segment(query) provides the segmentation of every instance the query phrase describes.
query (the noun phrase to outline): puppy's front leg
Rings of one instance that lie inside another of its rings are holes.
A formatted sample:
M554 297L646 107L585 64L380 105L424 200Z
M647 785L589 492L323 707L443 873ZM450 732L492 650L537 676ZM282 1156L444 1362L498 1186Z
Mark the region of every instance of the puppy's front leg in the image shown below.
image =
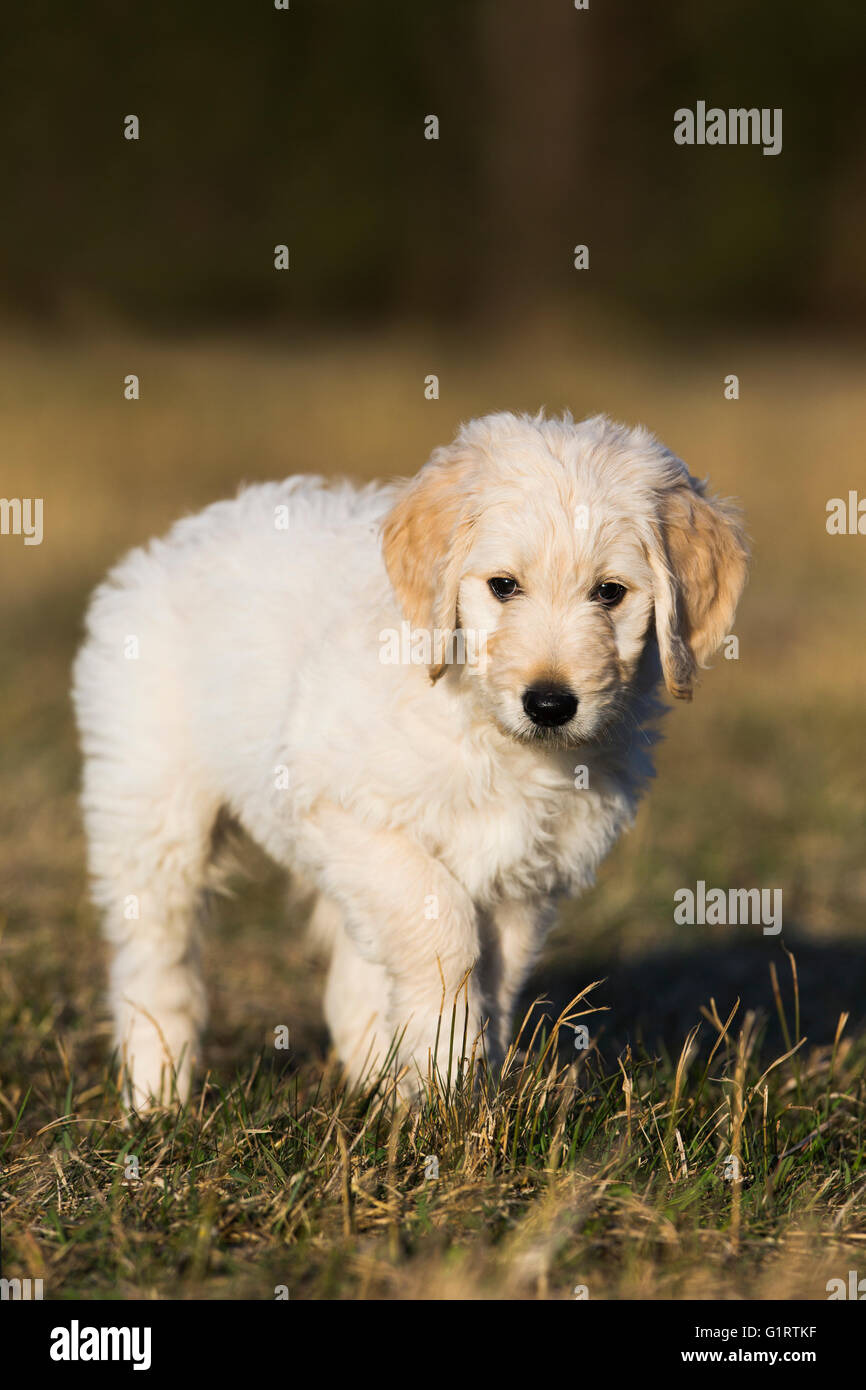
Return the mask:
M434 1063L444 1081L450 1071L453 1080L464 1048L470 1056L486 1023L475 968L479 952L478 914L467 892L451 873L405 832L367 828L349 813L333 804L318 804L305 825L300 846L315 868L322 889L342 907L345 927L362 957L384 968L388 985L387 1028L390 1037L401 1037L397 1060L410 1068L403 1089L416 1092Z
M546 932L555 912L554 904L541 900L504 900L492 910L488 932L491 938L489 951L485 949L486 974L490 977L485 983L485 994L493 1000L497 1027L495 1042L501 1058L505 1057L512 1040L513 1014L518 995L529 976L543 944Z

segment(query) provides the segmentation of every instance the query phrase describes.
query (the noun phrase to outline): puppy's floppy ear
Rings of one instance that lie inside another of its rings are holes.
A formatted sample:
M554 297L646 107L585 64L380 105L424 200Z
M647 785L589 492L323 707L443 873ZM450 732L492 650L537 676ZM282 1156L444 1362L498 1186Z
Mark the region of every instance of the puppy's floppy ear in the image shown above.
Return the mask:
M683 482L660 495L658 517L648 554L655 578L655 626L663 673L668 690L675 698L690 699L696 670L706 664L728 632L746 579L748 556L743 527L738 512L731 504L705 496L705 486L687 475Z
M384 521L382 537L383 554L388 574L406 616L413 628L430 632L434 659L429 673L434 682L444 673L446 662L437 659L436 633L444 649L457 625L457 602L459 582L476 517L472 499L472 483L478 466L470 450L454 447L437 450L415 479L409 482Z

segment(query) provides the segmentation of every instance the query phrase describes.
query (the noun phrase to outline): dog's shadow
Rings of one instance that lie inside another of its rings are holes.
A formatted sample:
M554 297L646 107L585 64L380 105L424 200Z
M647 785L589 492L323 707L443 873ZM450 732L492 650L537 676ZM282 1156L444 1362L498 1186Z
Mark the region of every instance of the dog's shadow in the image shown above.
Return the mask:
M718 1034L700 1010L713 1000L723 1022L740 1000L729 1032L736 1037L747 1012L752 1010L766 1026L764 1047L778 1056L787 1046L779 1008L779 999L790 1039L795 1039L796 995L791 961L779 939L765 940L757 942L745 940L693 950L668 949L607 963L603 956L594 958L592 969L585 964L540 964L520 998L518 1022L538 998L548 1002L534 1006L530 1031L541 1012L555 1019L591 980L603 980L578 1008L608 1006L606 1011L580 1017L605 1060L613 1060L624 1048L677 1057L691 1028L702 1022L697 1048L708 1049ZM853 1037L866 1031L866 946L840 939L820 944L786 929L784 944L795 960L801 1038L807 1038L806 1048L833 1044L841 1013L850 1014L843 1037ZM778 999L770 966L775 965Z
M748 1011L756 1013L767 1026L761 1053L771 1060L787 1048L769 966L774 965L789 1038L795 1040L795 995L791 962L784 947L793 955L797 972L800 1036L807 1039L805 1047L832 1045L841 1013L850 1014L843 1037L866 1033L866 946L844 938L820 942L786 926L783 938L741 937L692 949L670 947L618 958L613 940L609 954L597 948L585 956L575 941L542 957L519 999L515 1014L515 1030L532 1010L521 1040L525 1045L539 1019L555 1020L592 981L601 981L578 1009L592 1005L602 1011L581 1016L606 1065L616 1068L616 1058L624 1049L677 1058L692 1027L701 1024L696 1047L706 1053L716 1040L716 1030L700 1011L713 1001L723 1021L740 1000L730 1031L735 1039ZM310 964L298 940L290 946L291 965L285 959L287 948L282 933L275 928L262 937L270 950L246 954L247 969L242 987L225 972L215 972L211 984L215 996L209 1049L213 1064L227 1073L274 1035L262 1020L291 1023L291 1051L277 1053L269 1041L263 1054L265 1065L279 1071L303 1065L321 1068L331 1049L321 1010L323 966ZM573 1058L574 1034L566 1027L561 1035L561 1059ZM286 975L294 976L297 986L290 1011L286 1009Z

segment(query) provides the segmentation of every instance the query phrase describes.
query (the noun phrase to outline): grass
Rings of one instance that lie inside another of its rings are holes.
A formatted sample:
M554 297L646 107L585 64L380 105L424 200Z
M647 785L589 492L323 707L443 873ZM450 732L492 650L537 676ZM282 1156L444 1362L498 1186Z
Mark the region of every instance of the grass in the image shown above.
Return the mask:
M808 1050L798 1041L767 1066L760 1061L761 1031L754 1017L721 1019L712 1004L706 1014L712 1049L702 1058L689 1037L675 1064L626 1049L611 1071L593 1048L567 1059L575 1021L592 1013L593 986L551 1027L525 1024L526 1053L511 1052L504 1083L494 1091L478 1066L451 1080L432 1077L412 1111L400 1106L387 1073L354 1094L340 1088L333 1069L279 1067L262 1054L231 1086L208 1081L193 1107L124 1121L109 1077L78 1095L67 1055L59 1045L7 1138L6 1265L44 1279L50 1296L89 1298L574 1298L822 1297L826 1282L862 1259L866 1180L864 1049L844 1037L844 1018L832 1046Z
M594 1298L824 1298L827 1279L866 1269L864 837L866 810L861 754L865 657L856 632L863 573L862 538L826 536L825 502L857 486L866 416L861 356L811 345L720 344L689 353L593 333L572 340L546 324L482 347L404 337L311 344L156 342L105 336L86 344L34 339L0 344L0 414L5 426L2 495L45 498L45 542L37 549L0 537L0 638L5 656L0 755L0 1002L4 1276L44 1278L46 1298L273 1298L279 1286L293 1298L573 1298L581 1286ZM76 796L78 763L66 689L86 594L117 553L246 480L303 470L371 475L411 472L460 419L486 409L541 404L645 420L721 490L743 499L755 550L754 574L737 622L740 660L715 662L693 704L667 719L656 786L590 894L564 910L528 993L551 1001L532 1010L503 1089L440 1078L414 1113L401 1112L386 1078L351 1096L344 1091L319 1018L320 966L309 957L279 874L257 861L251 883L217 910L208 941L208 1076L191 1109L125 1122L109 1064L103 949L87 898ZM782 888L786 926L781 941L744 928L675 926L672 894L701 877L709 884ZM574 1009L589 1009L590 1048L578 1055L573 1045ZM122 402L123 376L141 374L142 401ZM738 371L742 399L724 401L723 377ZM427 372L440 374L441 400L423 399ZM274 1051L274 1028L290 1027L291 1050ZM740 1159L741 1183L724 1176L730 1154Z

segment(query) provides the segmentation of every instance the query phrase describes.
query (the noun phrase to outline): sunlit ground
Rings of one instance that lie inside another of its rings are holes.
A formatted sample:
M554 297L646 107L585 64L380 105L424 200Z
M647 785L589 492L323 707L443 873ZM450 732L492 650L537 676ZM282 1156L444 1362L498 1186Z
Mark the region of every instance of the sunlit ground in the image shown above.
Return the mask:
M12 1148L26 1138L7 1233L19 1223L22 1270L49 1269L53 1297L69 1288L99 1297L118 1272L100 1276L103 1256L69 1258L81 1197L65 1199L46 1140L32 1137L62 1111L100 1115L108 1027L101 999L104 958L86 893L76 794L78 767L68 699L68 676L88 592L119 553L167 527L180 514L235 491L239 483L304 471L365 477L411 474L463 419L495 409L601 412L649 426L719 492L742 501L755 554L752 575L737 621L738 660L716 659L693 700L667 717L657 779L633 829L612 854L593 893L565 910L530 992L561 1000L593 979L607 978L597 998L610 1007L599 1038L613 1065L626 1043L675 1054L713 995L724 1018L737 999L766 1018L779 1052L785 1048L769 971L775 963L790 1029L795 1015L791 969L780 940L750 927L675 926L672 895L685 885L781 888L787 944L799 962L800 1024L810 1047L832 1044L840 1011L851 1011L845 1037L863 1027L866 990L866 780L863 775L863 602L866 537L827 535L826 502L866 486L864 358L795 342L712 346L696 340L665 349L607 332L572 339L548 324L490 341L435 342L411 335L281 346L278 342L0 341L2 495L44 498L44 541L38 548L0 536L0 639L3 651L0 852L5 918L0 960L4 1047L0 1097L6 1126L35 1087ZM294 1056L308 1085L324 1064L327 1046L316 1002L317 968L306 958L297 921L283 929L281 884L269 874L219 910L207 955L213 1012L206 1054L216 1077L227 1086L282 1021L291 1024ZM845 1128L848 1159L821 1151L822 1172L849 1170L834 1209L810 1208L810 1218L826 1231L855 1189L863 1143L861 1096L858 1128ZM189 1266L179 1259L147 1285L163 1295L208 1293L208 1260ZM478 1262L497 1235L477 1217L454 1228L434 1220L441 1247L464 1237ZM715 1288L696 1242L680 1271L680 1290ZM514 1242L539 1210L505 1203L493 1224ZM564 1264L561 1289L551 1269L526 1287L533 1296L566 1296L577 1256ZM424 1247L424 1279L442 1293L454 1287L434 1251ZM223 1251L220 1295L251 1287L250 1267L238 1273ZM498 1247L490 1293L520 1290ZM627 1293L649 1277L630 1267L622 1282L598 1273L607 1294ZM863 1231L864 1206L858 1198L835 1232ZM128 1255L121 1282L127 1294L139 1287L135 1258ZM130 372L140 376L141 400L124 401L123 380ZM45 1193L54 1191L60 1231L44 1218ZM750 1286L774 1294L757 1256ZM740 400L724 399L727 374L739 375ZM425 400L424 380L439 376L440 400ZM393 1296L401 1291L370 1276L369 1288ZM410 1240L402 1256L411 1271L416 1252ZM283 1227L259 1238L283 1240Z

